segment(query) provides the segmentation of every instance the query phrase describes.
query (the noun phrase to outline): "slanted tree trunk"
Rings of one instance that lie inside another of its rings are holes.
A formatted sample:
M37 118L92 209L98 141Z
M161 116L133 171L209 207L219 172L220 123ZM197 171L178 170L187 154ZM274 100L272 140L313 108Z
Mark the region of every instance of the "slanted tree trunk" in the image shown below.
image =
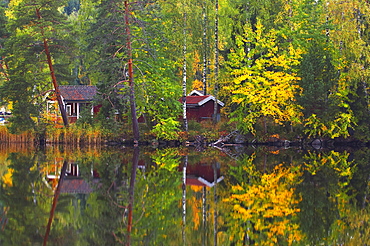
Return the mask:
M64 105L62 100L61 97L58 84L56 78L52 62L52 60L47 40L44 35L44 31L42 26L41 28L41 32L43 39L43 44L47 58L48 65L49 67L50 73L54 87L55 92L58 103L59 108L62 116L63 122L65 127L68 127L68 120ZM36 14L39 20L43 19L42 18L39 8L36 8Z
M186 58L187 50L187 42L186 37L187 31L186 33L187 23L187 15L185 11L184 16L184 20L183 34L184 38L183 51L183 81L182 85L183 89L183 95L182 99L183 109L183 114L184 130L187 131L188 131L187 111L186 106L186 100L187 92L186 94L187 88L187 72L186 74L187 66Z
M124 1L125 7L125 18L126 30L127 40L128 64L129 86L130 88L129 95L131 114L133 131L134 137L134 143L138 144L139 138L139 132L138 121L136 113L135 91L134 86L133 72L132 61L132 52L130 35L129 20L129 8L128 1Z
M219 19L218 10L219 7L218 0L215 0L215 29L214 33L215 41L215 69L214 73L215 78L214 93L215 101L214 105L213 122L216 123L219 121L218 116L218 102L217 104L218 98L218 90L219 82L218 84L219 68L219 42L218 23L218 17Z

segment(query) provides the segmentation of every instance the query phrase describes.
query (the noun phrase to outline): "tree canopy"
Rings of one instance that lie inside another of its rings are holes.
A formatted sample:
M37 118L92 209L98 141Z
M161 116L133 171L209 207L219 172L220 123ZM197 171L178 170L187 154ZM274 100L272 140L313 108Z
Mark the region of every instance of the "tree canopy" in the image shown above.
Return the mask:
M352 2L295 0L291 1L209 1L161 1L74 0L53 2L42 0L33 0L3 1L0 7L1 16L0 35L1 55L0 66L0 98L2 104L12 104L12 114L10 128L14 133L36 128L45 121L42 116L46 106L46 94L52 87L43 40L48 42L58 84L81 84L98 86L98 95L96 103L102 105L100 120L111 120L114 125L129 118L130 90L135 89L136 117L144 117L150 130L164 138L173 136L165 133L180 130L182 86L187 93L193 88L201 89L208 94L213 94L227 105L222 110L223 118L235 122L238 130L255 133L262 121L266 133L270 127L285 129L309 136L346 137L353 136L367 140L370 136L370 129L367 123L370 118L368 70L369 58L368 42L369 3L361 1ZM131 53L134 87L129 89L128 66ZM126 2L129 7L129 22L125 20Z

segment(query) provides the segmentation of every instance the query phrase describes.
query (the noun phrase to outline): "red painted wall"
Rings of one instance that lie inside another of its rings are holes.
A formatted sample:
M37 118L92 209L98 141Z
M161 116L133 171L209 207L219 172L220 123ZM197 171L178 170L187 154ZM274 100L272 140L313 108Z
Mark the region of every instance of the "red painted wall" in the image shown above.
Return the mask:
M189 120L194 120L199 121L204 120L208 120L212 119L212 117L214 110L214 102L215 101L211 100L199 107L194 107L196 108L190 107L188 107L187 110L187 116ZM220 107L217 108L217 113L220 113Z

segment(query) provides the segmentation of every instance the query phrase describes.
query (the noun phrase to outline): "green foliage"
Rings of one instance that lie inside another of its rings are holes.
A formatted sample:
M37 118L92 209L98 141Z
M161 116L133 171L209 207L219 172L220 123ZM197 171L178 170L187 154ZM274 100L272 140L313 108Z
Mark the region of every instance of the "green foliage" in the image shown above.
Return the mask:
M327 137L331 138L340 137L346 137L350 136L349 133L349 129L353 128L357 124L354 121L354 117L352 113L347 113L343 112L339 113L333 121L325 121L317 117L316 114L312 114L305 120L303 132L309 137Z
M98 127L103 133L103 135L105 135L109 137L117 137L123 134L121 133L123 122L121 121L117 121L115 117L116 117L115 112L114 110L110 108L106 110L102 107L97 116L95 116L93 125L98 126Z
M76 125L84 127L83 126L93 125L93 117L91 113L91 109L89 107L85 107L81 110L80 115L80 116L77 120Z
M297 102L302 106L305 117L310 117L310 114L315 114L321 118L329 117L330 113L335 107L335 103L334 98L329 96L338 79L338 74L332 62L334 62L331 54L332 50L328 46L327 42L321 44L314 41L308 41L308 46L306 53L302 55L302 61L300 65L299 74L302 79L301 79L299 83L302 89L302 94L297 98Z
M36 128L35 127L35 121L30 117L35 116L38 114L36 107L33 104L28 102L25 100L23 101L18 103L14 103L13 106L12 112L13 116L8 119L10 123L8 127L10 133L14 134L18 134L28 130Z
M157 138L168 140L174 140L178 139L179 136L177 132L180 131L180 124L176 119L169 117L171 118L163 119L158 123L154 126L151 132L157 136Z

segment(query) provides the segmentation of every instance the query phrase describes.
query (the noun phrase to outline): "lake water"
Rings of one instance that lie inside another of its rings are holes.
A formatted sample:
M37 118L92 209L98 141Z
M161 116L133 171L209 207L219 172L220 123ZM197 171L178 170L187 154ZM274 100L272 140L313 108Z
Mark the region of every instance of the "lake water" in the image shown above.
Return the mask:
M281 149L265 146L233 146L226 148L154 148L106 147L74 148L67 146L49 146L40 150L20 145L0 145L0 245L166 245L353 245L370 245L369 187L370 183L370 149L344 150L322 150L295 148Z

